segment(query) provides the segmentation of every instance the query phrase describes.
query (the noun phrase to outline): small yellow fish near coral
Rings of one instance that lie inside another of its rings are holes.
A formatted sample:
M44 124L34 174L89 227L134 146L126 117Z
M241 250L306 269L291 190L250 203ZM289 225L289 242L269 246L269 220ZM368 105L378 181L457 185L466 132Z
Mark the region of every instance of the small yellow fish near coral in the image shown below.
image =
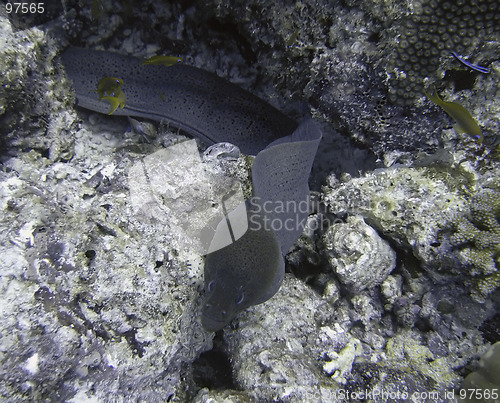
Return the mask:
M457 122L455 129L458 131L469 134L471 136L480 144L482 143L484 137L480 128L472 116L464 107L457 103L444 101L439 97L435 88L434 88L430 94L424 91L427 97L433 102L439 106L450 116Z
M91 18L92 20L96 20L98 18L102 15L104 11L104 7L101 0L93 0L91 4Z
M162 55L158 56L153 56L144 60L141 64L160 65L171 66L178 63L183 62L183 59L179 57L171 56L167 56Z

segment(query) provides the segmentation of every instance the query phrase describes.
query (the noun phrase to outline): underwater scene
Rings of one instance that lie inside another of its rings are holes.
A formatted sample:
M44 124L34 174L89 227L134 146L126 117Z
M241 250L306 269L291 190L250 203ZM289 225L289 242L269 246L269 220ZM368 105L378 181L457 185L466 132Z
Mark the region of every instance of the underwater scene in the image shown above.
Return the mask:
M0 1L0 402L192 402L196 403L295 402L500 402L500 2L496 0L54 0L39 2Z

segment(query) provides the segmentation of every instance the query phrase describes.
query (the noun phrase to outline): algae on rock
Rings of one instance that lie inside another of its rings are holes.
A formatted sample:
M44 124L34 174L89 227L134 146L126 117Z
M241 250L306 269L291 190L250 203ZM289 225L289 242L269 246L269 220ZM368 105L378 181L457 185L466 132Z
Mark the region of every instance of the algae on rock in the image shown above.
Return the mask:
M436 245L438 231L447 227L467 203L460 190L471 187L468 177L444 169L426 168L393 167L370 172L359 178L354 178L335 188L325 188L325 201L331 213L338 214L359 214L382 233L389 237L402 248L411 250L425 267L434 268L439 265L441 252Z
M487 295L500 286L500 278L498 269L500 230L500 192L490 189L482 190L478 180L471 175L458 169L428 166L415 168L397 167L377 170L366 174L360 178L354 178L334 189L325 188L325 199L330 211L337 214L344 213L361 215L372 225L395 242L399 247L412 253L431 277L437 280L453 274L466 278L467 284L471 286L471 294L477 301L484 301Z

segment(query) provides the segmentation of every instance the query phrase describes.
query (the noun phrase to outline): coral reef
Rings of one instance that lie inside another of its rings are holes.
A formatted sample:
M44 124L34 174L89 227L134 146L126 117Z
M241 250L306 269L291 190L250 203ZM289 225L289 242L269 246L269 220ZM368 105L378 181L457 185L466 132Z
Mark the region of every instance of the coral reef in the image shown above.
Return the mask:
M134 211L129 200L128 172L137 160L154 147L180 140L182 136L161 132L144 144L140 135L127 132L125 122L108 121L94 117L80 127L76 123L76 114L65 104L71 100L69 86L52 63L55 50L41 31L36 29L7 33L8 42L2 41L2 61L9 84L2 85L2 138L4 145L0 178L1 226L0 255L2 302L1 322L2 356L0 394L9 400L84 399L91 395L104 402L112 392L118 400L151 400L158 396L184 396L179 387L182 366L193 361L200 352L211 348L211 341L197 320L197 300L201 286L200 256L185 247L173 221L152 222ZM184 169L184 178L195 184L196 173L190 177ZM37 104L30 103L31 96L37 97ZM2 19L2 26L8 25L8 20ZM62 147L68 140L71 148ZM34 92L25 97L29 88Z
M399 361L406 360L409 365L404 364L401 368L406 372L408 367L411 372L420 373L423 378L432 379L433 382L437 382L439 386L444 386L448 387L453 384L457 383L459 379L458 375L453 372L448 372L448 368L454 363L449 361L451 357L438 357L431 352L429 348L420 344L412 334L411 330L400 334L388 341L386 348L387 356L389 360Z
M396 390L409 394L425 390L439 392L457 385L460 378L449 369L455 364L456 354L443 354L436 349L431 353L430 348L418 341L417 333L403 331L391 336L386 346L382 329L356 336L350 327L349 310L345 305L336 305L335 309L326 303L299 280L287 275L277 296L263 305L256 306L240 315L238 325L224 333L227 354L232 357L236 382L246 390L251 390L255 401L272 398L282 401L341 400L347 392L358 393L364 389L387 393ZM456 351L464 351L469 346L456 344ZM321 371L331 379L320 376ZM374 376L368 377L367 372Z
M2 200L1 278L2 300L2 368L0 389L3 396L30 396L36 400L45 400L57 393L62 399L81 398L92 389L104 400L111 390L130 399L148 400L159 394L166 396L182 393L177 390L181 365L192 360L202 351L210 348L211 342L197 321L197 277L200 269L196 262L197 255L178 246L174 233L164 232L165 226L174 228L170 222L152 224L132 212L122 180L133 162L129 159L115 160L114 152L118 133L92 137L90 131L84 128L76 133L76 152L72 162L51 164L34 151L11 159L4 164L9 173L2 173L0 192Z
M321 364L317 361L322 355L324 346L318 338L323 333L317 331L315 324L320 316L330 315L328 307L322 299L300 281L290 276L285 276L284 283L277 295L265 304L253 307L239 315L239 325L225 333L226 351L233 359L233 368L235 381L246 390L250 390L256 401L266 400L272 397L282 401L334 400L338 388L333 381L322 376ZM349 337L343 330L333 338L339 346L348 341ZM347 370L342 366L342 372Z
M402 11L374 15L377 9L386 11L389 6L384 2L377 7L373 7L373 2L357 2L346 5L341 1L304 1L286 5L270 4L267 0L237 1L227 1L215 0L214 5L215 17L222 21L233 20L238 22L239 30L251 45L254 53L258 55L257 62L265 66L265 80L271 80L284 99L289 101L283 108L292 116L297 114L295 100L306 100L312 107L314 116L319 116L330 123L333 127L359 141L368 144L376 153L394 149L433 149L437 144L438 129L435 116L429 117L420 110L404 111L406 117L402 118L402 108L387 103L387 90L384 82L388 73L380 61L385 59L383 48L387 42L384 38L385 27L391 25L390 18L396 19Z
M14 31L7 18L0 14L0 34L2 38L0 46L0 67L3 73L0 79L0 133L0 149L7 150L11 148L34 149L54 160L66 161L72 158L74 151L74 140L72 132L76 127L76 114L68 109L73 99L67 93L67 83L63 77L56 77L60 72L54 62L57 50L50 39L37 27L23 31Z
M267 66L265 72L288 99L305 99L314 108L314 112L342 132L368 145L379 154L393 150L434 150L438 144L441 129L449 124L447 118L424 106L421 98L425 85L424 78L430 76L437 87L447 89L446 99L460 102L478 121L482 127L492 127L492 134L498 131L499 123L495 99L499 92L494 74L470 74L446 49L438 50L445 38L435 46L431 41L436 39L437 31L446 28L446 34L466 43L469 33L464 37L448 31L461 24L460 15L464 15L464 6L473 1L466 1L453 7L441 16L432 15L433 22L427 22L428 7L442 10L453 2L423 0L418 2L370 1L345 2L303 1L285 6L270 4L265 0L253 0L249 2L214 0L215 17L223 21L232 20L238 21L239 29L258 56L257 62ZM489 65L492 71L497 71L500 54L498 24L492 33L491 22L498 17L498 10L489 10L489 6L496 7L496 3L492 0L475 9L480 10L474 17L474 29L478 34L464 50L472 53L475 62ZM414 53L405 61L399 59L408 57L401 46L413 53L438 51L438 56L428 56L435 64L427 68L425 54L418 58ZM411 30L405 27L408 23L418 26ZM433 32L428 42L418 36L429 36ZM412 49L424 46L431 49ZM446 81L437 81L446 75Z
M0 181L1 356L0 393L7 400L109 401L153 400L192 401L310 401L369 400L360 393L433 393L441 402L446 392L458 386L490 344L498 341L498 294L492 283L477 283L494 267L496 234L491 207L496 202L499 172L494 140L500 128L498 75L500 52L498 39L485 30L470 46L451 39L463 58L491 69L490 75L470 72L443 48L438 55L426 56L433 67L421 74L409 71L420 64L405 64L401 45L408 20L421 24L421 35L435 34L426 22L425 4L445 5L445 1L398 2L382 0L305 0L288 4L259 0L215 0L204 2L102 1L103 12L92 20L90 2L67 0L42 16L8 17L0 9L0 65L0 125L2 147ZM311 180L323 202L308 219L306 231L287 258L287 274L277 296L240 314L216 336L200 329L199 310L203 260L194 245L186 241L186 229L169 214L159 214L157 201L166 200L165 188L182 179L181 199L168 200L170 207L183 205L187 213L197 200L186 185L224 187L227 174L243 183L245 196L251 193L248 169L252 159L244 156L234 161L204 161L210 179L189 172L187 158L180 173L161 166L170 180L158 181L150 205L130 200L130 169L148 162L145 157L187 139L164 124L157 126L138 122L74 110L71 90L54 57L59 50L49 34L81 46L149 57L158 54L181 56L188 63L218 74L265 99L297 121L307 114L323 119L326 133ZM418 82L425 75L434 80L443 99L461 103L476 119L486 138L482 145L449 129L446 115L418 97ZM328 263L339 264L340 256L324 249L324 242L353 229L359 245L344 244L344 268L357 268L344 277L335 275ZM379 270L368 274L361 251L382 249L389 259L372 256ZM338 226L322 228L325 216L339 221ZM374 169L376 159L391 168ZM420 42L427 47L437 38L425 38ZM397 94L411 82L411 93ZM60 20L48 22L62 12ZM327 186L319 190L328 174ZM420 153L438 150L431 156Z
M498 250L500 229L499 220L499 192L491 189L480 190L472 199L464 189L474 190L474 180L464 171L440 169L436 167L414 168L405 168L401 167L376 171L361 178L355 178L327 192L325 198L331 212L338 214L345 213L360 214L377 228L419 259L423 266L436 281L455 281L445 274L449 272L462 278L471 289L471 294L477 301L482 301L499 286L498 262L499 254Z
M474 187L471 177L464 171L435 167L410 168L406 167L395 167L366 173L363 177L350 179L339 186L334 181L334 187L325 189L324 199L330 212L337 214L357 214L362 216L379 231L389 237L404 249L409 249L428 269L435 269L441 265L442 256L447 254L447 250L437 244L439 231L447 227L468 203L459 189Z
M463 266L460 270L468 270L470 277L469 282L472 286L472 296L479 301L484 301L487 296L500 286L500 192L490 189L485 189L484 191L474 196L469 205L469 212L454 223L454 231L450 238L451 245L458 248L459 259Z
M486 0L479 2L472 0L451 1L443 0L420 0L412 3L411 8L400 20L395 30L398 34L388 69L391 74L388 100L402 104L412 104L418 96L422 95L426 76L436 78L442 58L452 58L451 52L455 52L461 55L469 55L473 53L476 61L480 63L488 59L476 51L489 40L500 40L500 7L496 0Z

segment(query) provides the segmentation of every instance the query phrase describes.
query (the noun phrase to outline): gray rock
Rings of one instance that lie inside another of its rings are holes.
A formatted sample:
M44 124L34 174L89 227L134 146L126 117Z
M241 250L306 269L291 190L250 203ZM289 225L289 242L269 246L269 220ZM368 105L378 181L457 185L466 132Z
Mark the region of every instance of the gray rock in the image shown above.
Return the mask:
M328 260L330 267L337 276L342 284L352 291L356 292L373 287L383 282L396 265L396 254L387 242L382 239L373 228L366 224L361 216L349 216L346 223L333 223L326 231L322 239L322 249Z
M318 317L328 315L329 306L321 298L301 282L287 274L281 289L275 296L264 304L253 307L239 315L238 326L225 332L224 337L227 344L227 352L232 358L235 381L245 390L252 391L252 396L258 401L267 401L275 399L282 401L333 401L338 387L336 383L324 376L321 359L333 345L342 346L347 343L350 337L340 326L337 331L320 330L317 326ZM343 374L349 372L350 362L339 362L339 367Z
M464 208L468 200L460 190L470 185L466 176L451 175L450 168L439 168L429 167L413 168L401 166L369 172L360 178L353 178L337 187L326 190L325 201L330 211L336 214L343 214L347 213L361 215L385 236L389 237L400 247L411 251L422 263L425 268L436 269L448 255L445 245L438 244L439 232L449 227L454 219Z

